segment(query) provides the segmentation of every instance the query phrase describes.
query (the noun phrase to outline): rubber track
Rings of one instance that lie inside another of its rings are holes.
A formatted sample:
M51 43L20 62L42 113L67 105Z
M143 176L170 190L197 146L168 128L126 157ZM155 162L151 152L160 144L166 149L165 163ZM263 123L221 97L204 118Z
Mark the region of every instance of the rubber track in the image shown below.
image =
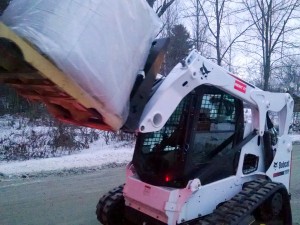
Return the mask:
M242 191L237 194L230 200L224 203L212 212L213 213L206 217L198 219L198 222L193 221L193 223L182 223L185 225L228 225L241 225L241 221L242 222L253 213L253 211L257 208L266 200L272 195L281 189L285 190L285 186L279 183L275 183L264 179L257 179L257 180L249 182L243 187ZM103 224L106 225L108 224L107 216L109 211L117 200L124 196L122 194L124 185L119 186L110 191L100 199L97 208L96 212L98 220Z
M285 189L285 186L283 184L271 182L264 179L257 179L259 180L252 181L246 184L241 191L230 200L226 202L213 211L213 213L206 217L202 218L195 223L195 225L238 225L251 215L255 209L259 207L263 202L276 192L281 189ZM189 225L189 223L184 223L185 225Z
M97 205L96 210L97 219L103 224L105 225L109 224L108 221L107 214L108 216L110 209L115 205L113 204L121 198L123 198L123 191L124 185L122 185L120 186L115 188L110 191L106 194L101 197Z

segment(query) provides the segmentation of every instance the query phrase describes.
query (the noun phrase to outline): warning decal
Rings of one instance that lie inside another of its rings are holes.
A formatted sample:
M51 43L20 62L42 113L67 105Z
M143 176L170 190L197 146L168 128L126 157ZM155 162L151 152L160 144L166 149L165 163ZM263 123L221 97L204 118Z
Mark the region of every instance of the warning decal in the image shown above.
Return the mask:
M288 168L287 170L279 172L274 173L273 176L274 177L276 177L284 175L289 174L290 170Z
M235 80L234 89L235 89L243 93L246 93L246 89L247 85L244 83L238 80Z

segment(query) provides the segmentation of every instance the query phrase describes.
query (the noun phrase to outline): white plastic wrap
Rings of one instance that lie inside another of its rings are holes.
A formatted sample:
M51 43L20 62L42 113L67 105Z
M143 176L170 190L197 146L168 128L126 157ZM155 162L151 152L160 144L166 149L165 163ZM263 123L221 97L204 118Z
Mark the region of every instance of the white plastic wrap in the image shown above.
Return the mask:
M5 11L0 19L8 26L19 35L25 38L35 45L55 63L66 74L98 101L104 104L107 110L113 114L121 117L125 123L128 113L129 97L137 72L143 69L152 42L155 38L161 25L160 20L144 0L22 0L13 0Z

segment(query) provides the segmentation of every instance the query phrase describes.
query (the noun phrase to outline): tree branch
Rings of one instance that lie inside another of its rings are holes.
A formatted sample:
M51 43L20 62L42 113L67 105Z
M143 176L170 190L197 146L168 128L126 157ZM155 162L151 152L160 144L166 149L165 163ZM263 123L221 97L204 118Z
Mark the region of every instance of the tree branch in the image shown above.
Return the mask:
M171 0L167 2L167 0L165 0L163 3L163 4L160 9L158 13L158 16L161 17L168 8L172 5L175 0Z
M204 16L207 23L208 28L210 32L214 37L215 39L216 37L216 36L210 25L210 20L209 22L208 18L207 14L206 14L202 4L200 2L199 5Z
M147 0L147 1L151 8L153 8L154 4L156 0Z
M279 33L272 46L271 45L271 50L272 52L274 48L277 44L279 39L283 33L286 25L290 17L296 6L296 4L294 4L292 8L288 14L288 16L287 16L285 21L284 22L282 27Z
M228 50L229 50L236 41L236 40L242 36L246 31L249 31L247 30L255 24L253 23L251 24L246 28L232 40L226 49L223 53L221 57L223 59Z

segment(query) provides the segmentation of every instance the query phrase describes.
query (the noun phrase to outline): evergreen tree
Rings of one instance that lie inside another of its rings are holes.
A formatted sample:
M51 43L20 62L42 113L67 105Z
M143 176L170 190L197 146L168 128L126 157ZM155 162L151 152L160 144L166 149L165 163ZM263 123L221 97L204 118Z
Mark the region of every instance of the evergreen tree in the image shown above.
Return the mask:
M185 57L188 55L192 47L192 43L190 37L190 35L186 28L181 24L178 24L173 27L171 31L170 42L167 54L166 55L166 61L164 71L166 75L170 72L171 69Z

